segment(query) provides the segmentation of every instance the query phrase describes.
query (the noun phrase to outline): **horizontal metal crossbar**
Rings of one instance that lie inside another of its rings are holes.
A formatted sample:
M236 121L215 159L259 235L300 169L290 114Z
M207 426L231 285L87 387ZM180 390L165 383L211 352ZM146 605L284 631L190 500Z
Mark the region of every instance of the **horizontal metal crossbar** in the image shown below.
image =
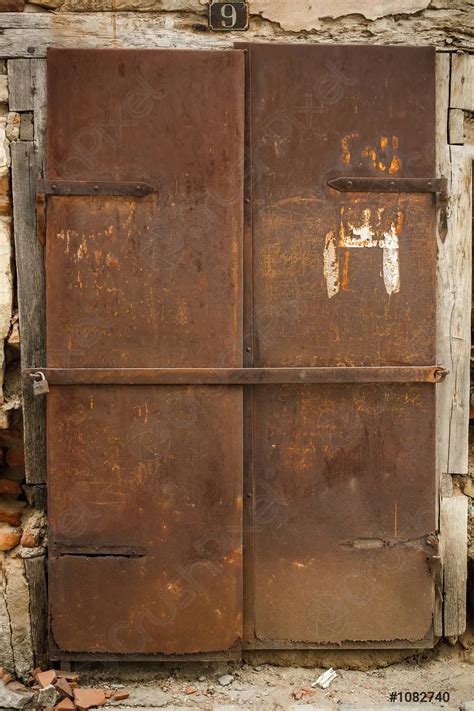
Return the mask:
M442 366L427 366L345 367L252 368L152 368L148 369L112 368L57 368L27 369L23 370L23 376L29 379L32 374L43 373L50 385L188 385L247 385L270 384L312 384L335 383L403 383L418 382L435 383L442 382L448 373Z

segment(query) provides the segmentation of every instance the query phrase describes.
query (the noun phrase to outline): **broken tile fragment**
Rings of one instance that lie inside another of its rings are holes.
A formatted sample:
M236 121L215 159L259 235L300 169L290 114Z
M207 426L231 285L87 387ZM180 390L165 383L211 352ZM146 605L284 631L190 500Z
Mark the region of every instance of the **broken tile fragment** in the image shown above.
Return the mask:
M70 685L68 681L64 678L59 678L54 685L55 687L62 695L72 699L74 698L73 690Z
M116 701L124 700L128 698L129 696L129 692L127 691L119 691L114 694L113 700ZM106 696L107 698L107 693Z
M76 688L74 691L74 701L77 707L81 710L104 705L106 701L105 692L99 689L92 689Z
M55 670L48 670L46 671L41 671L36 674L36 678L41 687L45 688L47 686L56 684L57 678Z
M73 672L62 670L56 670L56 674L58 678L63 678L67 680L69 682L78 682L79 680L79 674L75 672Z
M62 699L55 707L55 711L74 711L75 709L75 705L73 701L69 698L65 697L67 698Z

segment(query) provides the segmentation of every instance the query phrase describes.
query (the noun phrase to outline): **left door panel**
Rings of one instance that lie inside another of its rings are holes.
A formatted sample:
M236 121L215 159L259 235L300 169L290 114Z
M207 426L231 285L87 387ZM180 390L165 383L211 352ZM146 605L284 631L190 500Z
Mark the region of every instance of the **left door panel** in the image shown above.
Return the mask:
M51 369L242 367L242 220L244 120L244 53L234 51L128 50L50 50L48 54L48 107L47 179L67 187L68 181L84 181L93 194L94 183L148 183L154 191L146 196L87 194L49 195L47 210L47 364ZM225 653L240 646L242 621L242 388L234 386L86 385L51 385L48 401L47 437L50 528L49 585L52 653L174 654Z

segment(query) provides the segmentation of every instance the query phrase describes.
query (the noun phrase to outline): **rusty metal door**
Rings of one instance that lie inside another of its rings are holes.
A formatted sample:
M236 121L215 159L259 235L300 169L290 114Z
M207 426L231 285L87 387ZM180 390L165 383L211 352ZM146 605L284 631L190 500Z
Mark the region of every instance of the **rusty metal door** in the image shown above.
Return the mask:
M436 190L443 190L445 181L435 181L435 52L429 48L248 45L248 114L251 131L249 182L251 246L247 251L253 307L248 310L246 365L262 368L294 367L329 371L325 384L255 386L246 406L253 424L253 448L246 483L255 495L248 514L255 534L245 550L250 561L246 578L246 645L250 648L322 646L419 646L432 644L436 561L435 382L443 374L432 367L428 376L416 367L435 364Z
M233 650L242 638L242 387L160 384L142 378L154 368L239 367L242 361L242 195L243 189L244 69L243 52L51 50L48 54L49 117L45 191L48 195L46 254L47 288L47 364L63 377L50 375L47 420L50 530L49 583L52 649L58 653L195 654Z
M241 45L233 51L50 50L48 57L49 120L46 175L41 188L47 196L48 453L50 530L49 582L52 654L72 658L87 654L231 656L243 648L426 646L432 644L436 593L435 384L444 373L435 363L435 196L445 185L435 174L434 52L431 48Z

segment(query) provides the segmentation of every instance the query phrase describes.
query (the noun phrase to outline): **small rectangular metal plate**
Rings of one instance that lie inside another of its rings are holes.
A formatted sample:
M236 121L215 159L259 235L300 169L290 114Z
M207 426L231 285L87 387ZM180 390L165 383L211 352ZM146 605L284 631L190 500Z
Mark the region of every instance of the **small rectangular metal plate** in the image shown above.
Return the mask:
M231 2L211 2L209 5L209 25L212 30L217 31L244 31L248 29L249 19L249 14L248 3L240 0Z

